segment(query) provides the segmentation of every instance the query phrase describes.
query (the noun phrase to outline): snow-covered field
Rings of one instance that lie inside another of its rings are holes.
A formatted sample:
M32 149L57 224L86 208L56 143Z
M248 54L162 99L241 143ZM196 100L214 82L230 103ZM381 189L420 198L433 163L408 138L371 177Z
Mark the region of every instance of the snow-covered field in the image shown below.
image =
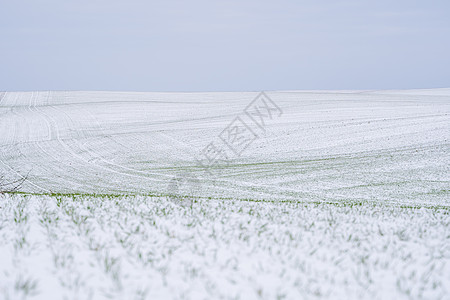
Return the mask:
M27 194L0 195L0 299L101 299L105 298L124 299L222 299L399 298L450 299L450 142L450 89L374 91L283 91L266 93L281 110L267 119L264 127L258 127L243 111L259 93L168 93L66 92L0 93L0 172L13 181L29 174L21 190ZM223 143L224 131L237 116L246 123L254 138L239 156ZM220 161L210 175L196 160L205 158L211 142L225 152L227 159ZM191 207L176 204L173 194L187 195L196 202ZM184 173L195 179L195 184L187 179Z

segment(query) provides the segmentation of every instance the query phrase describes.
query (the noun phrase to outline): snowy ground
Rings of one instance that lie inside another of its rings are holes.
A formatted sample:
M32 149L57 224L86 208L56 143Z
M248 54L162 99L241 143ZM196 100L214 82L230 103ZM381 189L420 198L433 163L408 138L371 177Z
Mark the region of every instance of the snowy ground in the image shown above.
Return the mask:
M450 89L402 91L291 91L267 93L283 112L270 119L262 129L242 112L258 93L138 93L80 92L0 93L0 171L12 180L29 173L21 194L0 196L0 299L34 298L39 299L167 298L184 299L238 298L243 299L356 298L403 298L450 299L450 146ZM196 161L208 144L221 145L220 134L238 115L258 137L239 155L224 146L228 159L220 163L211 177ZM179 193L189 192L195 196L192 208L173 203L174 178L182 178L187 171L196 181L175 185Z

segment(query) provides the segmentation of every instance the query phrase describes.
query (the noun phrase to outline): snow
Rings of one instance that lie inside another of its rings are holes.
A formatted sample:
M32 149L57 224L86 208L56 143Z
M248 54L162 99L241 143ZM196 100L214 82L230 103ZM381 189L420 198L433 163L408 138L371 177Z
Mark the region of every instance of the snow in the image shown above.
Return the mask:
M201 298L282 299L323 298L346 299L448 298L450 285L449 178L450 89L371 91L287 91L267 92L268 97L283 111L270 119L262 130L243 111L259 93L19 92L0 93L0 172L12 180L30 174L20 193L0 196L0 298L61 299L132 299L196 299ZM203 150L212 142L223 147L223 130L239 116L258 137L239 156L224 145L228 159L220 161L212 176L195 160L205 158ZM194 201L191 208L189 200L178 205L174 193ZM190 175L195 181L185 180Z

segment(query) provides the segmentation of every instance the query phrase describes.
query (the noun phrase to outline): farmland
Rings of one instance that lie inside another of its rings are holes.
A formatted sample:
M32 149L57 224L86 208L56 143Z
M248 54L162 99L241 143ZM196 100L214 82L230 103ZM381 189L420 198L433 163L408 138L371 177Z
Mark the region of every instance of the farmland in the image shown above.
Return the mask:
M140 93L118 92L29 92L0 94L0 170L10 182L27 176L19 191L0 195L0 299L163 299L280 299L365 298L446 299L450 293L450 171L450 89L426 90L372 91L279 91L266 93L281 111L267 119L264 127L258 126L244 111L258 93ZM224 143L224 133L236 117L245 122L253 138L241 152ZM209 173L199 161L208 157L205 152L211 144L220 146L226 158L219 161Z

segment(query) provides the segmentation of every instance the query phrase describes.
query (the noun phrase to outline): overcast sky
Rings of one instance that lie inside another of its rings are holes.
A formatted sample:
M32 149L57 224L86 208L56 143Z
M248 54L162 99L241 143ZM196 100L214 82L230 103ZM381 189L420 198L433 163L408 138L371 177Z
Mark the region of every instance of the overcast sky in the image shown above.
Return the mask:
M0 0L0 90L14 91L41 90L113 90L136 91L242 91L318 89L378 89L450 87L450 1L381 0L375 1L339 1L335 0L313 1L257 0L207 1L81 0L73 1L51 0Z

